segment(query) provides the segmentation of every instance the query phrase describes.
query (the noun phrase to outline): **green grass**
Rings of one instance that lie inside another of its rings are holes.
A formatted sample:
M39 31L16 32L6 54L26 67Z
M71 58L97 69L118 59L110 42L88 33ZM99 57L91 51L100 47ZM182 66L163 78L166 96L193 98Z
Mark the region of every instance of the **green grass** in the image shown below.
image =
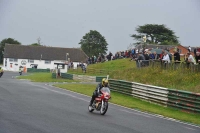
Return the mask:
M172 108L170 108L164 107L160 105L154 104L135 98L115 92L111 92L112 100L111 98L110 102L113 103L127 107L151 113L154 113L162 115L166 117L168 117L172 118L186 122L192 123L200 125L200 116L199 114L195 114L182 112L179 110ZM97 85L79 84L57 84L53 86L56 86L65 89L69 90L83 94L90 96L91 96L96 86Z
M18 79L26 79L30 80L34 82L78 82L78 81L66 79L60 79L62 78L57 79L53 79L52 77L52 73L31 73L33 74L23 76L23 75L18 77Z
M200 72L198 72L194 73L187 69L169 70L164 70L160 68L160 63L158 63L158 66L153 68L151 67L142 68L140 69L136 68L136 62L134 61L130 61L130 59L117 59L119 60L110 61L96 64L88 65L87 69L87 73L82 73L81 69L73 70L69 70L69 73L71 73L83 75L104 76L108 74L111 76L109 77L113 79L124 80L134 82L138 82L140 83L158 86L165 87L165 88L181 90L189 91L197 93L200 93Z

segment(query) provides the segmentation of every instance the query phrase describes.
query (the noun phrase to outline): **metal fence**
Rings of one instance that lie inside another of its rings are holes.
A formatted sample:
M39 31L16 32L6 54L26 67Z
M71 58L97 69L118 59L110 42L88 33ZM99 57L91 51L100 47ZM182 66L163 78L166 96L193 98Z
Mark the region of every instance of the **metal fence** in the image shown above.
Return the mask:
M138 60L140 61L136 61L136 66L139 68L148 67L159 68L169 70L190 70L192 72L200 72L200 65L198 64L189 63L183 62L178 62L180 61L175 62L173 61L169 63L167 62L163 62L159 60Z
M200 113L200 94L184 91L176 90L169 89L168 98L168 106L179 108L183 110L195 112L196 114L196 112Z
M47 72L50 72L50 69L41 69L31 68L27 68L27 72L33 73L36 72L45 72L43 73Z
M110 74L110 73L114 71L110 70L102 69L86 68L86 71L84 71L79 67L76 69L71 69L69 70L70 72L79 73L95 74L106 75Z
M80 75L75 74L61 73L61 76L59 77L66 79L70 79L82 81L89 82L101 82L103 78L106 78L106 76L94 76ZM56 78L59 76L55 74L57 73L52 73L52 78Z

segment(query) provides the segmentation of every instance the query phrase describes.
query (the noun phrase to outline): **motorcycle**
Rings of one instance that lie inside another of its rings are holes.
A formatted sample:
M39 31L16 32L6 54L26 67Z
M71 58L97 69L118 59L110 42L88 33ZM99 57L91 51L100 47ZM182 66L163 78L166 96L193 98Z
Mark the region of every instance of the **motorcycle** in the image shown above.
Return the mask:
M0 79L2 77L3 73L4 72L0 72Z
M89 112L93 112L95 110L100 111L100 114L103 115L107 112L108 108L108 100L111 98L110 93L110 89L107 87L103 87L101 90L99 96L98 94L98 98L97 96L92 104L92 106L88 106L88 108Z
M19 74L22 75L22 71L20 71Z

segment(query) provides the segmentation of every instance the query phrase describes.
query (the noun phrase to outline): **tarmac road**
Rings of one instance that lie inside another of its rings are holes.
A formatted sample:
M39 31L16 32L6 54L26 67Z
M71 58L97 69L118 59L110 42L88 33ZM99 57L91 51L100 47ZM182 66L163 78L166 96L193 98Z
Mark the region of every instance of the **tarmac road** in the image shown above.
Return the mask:
M164 118L161 116L153 115L134 110L129 109L118 106L117 105L109 104L109 108L107 113L103 116L98 113L100 112L89 113L87 108L89 103L90 98L86 96L53 87L49 85L42 83L38 83L30 82L26 80L20 80L12 78L12 76L18 76L20 73L5 72L0 81L0 133L100 133L104 132L109 133L200 133L200 127L193 125L180 122L172 119Z

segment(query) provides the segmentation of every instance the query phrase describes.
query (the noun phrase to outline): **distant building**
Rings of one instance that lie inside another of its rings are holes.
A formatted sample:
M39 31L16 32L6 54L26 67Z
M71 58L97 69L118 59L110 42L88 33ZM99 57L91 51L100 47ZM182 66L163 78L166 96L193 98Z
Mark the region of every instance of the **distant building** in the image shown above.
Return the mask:
M88 57L81 49L77 48L64 48L54 47L34 46L18 45L6 44L5 46L3 63L3 67L7 69L8 70L17 71L19 70L19 66L22 66L28 68L47 69L55 69L55 67L65 67L69 60L73 62L74 64L78 64L80 62L86 62L86 61Z

